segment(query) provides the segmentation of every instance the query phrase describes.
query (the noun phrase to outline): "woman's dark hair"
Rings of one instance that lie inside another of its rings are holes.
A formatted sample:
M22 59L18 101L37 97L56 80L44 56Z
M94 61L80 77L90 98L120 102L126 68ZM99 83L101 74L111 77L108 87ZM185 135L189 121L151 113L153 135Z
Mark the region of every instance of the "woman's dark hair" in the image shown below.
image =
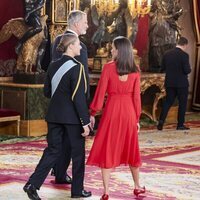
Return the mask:
M56 47L57 51L59 51L63 53L67 50L68 46L76 41L78 38L75 34L71 33L66 33L65 35L64 33L60 41L60 42L57 47L57 49Z
M113 43L115 47L118 51L118 54L116 58L115 59L117 67L117 71L119 75L123 75L128 74L134 72L138 72L139 70L139 69L136 65L134 61L133 50L132 44L128 38L121 36L117 36L113 41Z

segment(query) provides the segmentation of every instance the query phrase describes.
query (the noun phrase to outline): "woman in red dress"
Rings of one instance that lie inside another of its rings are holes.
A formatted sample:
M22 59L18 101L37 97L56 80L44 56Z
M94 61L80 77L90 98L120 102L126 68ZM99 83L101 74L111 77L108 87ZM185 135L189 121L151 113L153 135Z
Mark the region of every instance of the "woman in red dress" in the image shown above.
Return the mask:
M139 121L141 110L140 87L140 77L139 68L135 65L134 60L132 46L131 42L126 37L119 36L113 40L111 53L113 61L105 64L96 90L94 98L90 106L91 112L91 123L94 124L95 120L94 115L95 117L96 112L102 109L104 102L105 95L107 94L107 98L103 112L89 157L87 161L87 165L92 165L100 167L102 173L104 189L104 194L101 198L101 200L107 200L109 197L109 182L111 170L116 167L122 164L125 165L129 165L135 185L134 193L137 197L140 194L145 192L145 188L140 187L139 180L139 168L141 165L141 160L138 141Z

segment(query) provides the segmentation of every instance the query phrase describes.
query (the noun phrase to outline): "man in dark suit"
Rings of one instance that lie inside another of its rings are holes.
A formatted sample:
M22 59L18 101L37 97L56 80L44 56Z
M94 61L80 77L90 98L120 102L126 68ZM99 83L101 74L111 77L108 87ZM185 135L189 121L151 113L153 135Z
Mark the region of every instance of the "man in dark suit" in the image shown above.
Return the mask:
M52 171L52 174L56 175L55 176L55 183L58 184L71 184L72 181L70 176L66 173L66 171L70 163L71 157L69 157L69 154L65 153L70 151L70 145L66 142L68 141L66 137L65 136L67 135L63 135L63 153L59 160L57 162L55 166ZM87 17L86 13L79 10L75 10L70 12L68 18L68 26L66 32L63 34L71 33L75 34L78 38L78 36L86 34L86 31L88 27ZM82 42L81 43L81 50L80 55L75 57L75 59L76 59L83 64L85 72L87 83L87 89L88 87L87 94L87 98L89 101L89 93L90 95L89 86L89 81L88 64L88 60L87 49L86 45ZM52 51L52 61L54 61L62 57L62 52L57 51L57 47L63 35L64 34L57 36L53 44Z
M190 65L189 62L189 56L185 51L187 47L188 41L185 37L180 37L176 46L177 47L165 53L162 60L162 69L166 74L165 78L166 98L162 109L157 127L158 130L162 130L163 128L164 123L169 110L173 103L176 97L178 98L179 107L178 110L178 119L177 130L188 130L189 128L184 125L185 119L185 115L187 104L188 92L189 84L188 79L188 75L191 71Z
M85 191L83 185L84 181L85 161L85 137L89 135L90 129L89 130L90 120L86 98L87 86L83 66L74 57L75 55L79 55L81 47L78 37L73 34L68 34L63 37L59 47L64 51L62 58L50 64L44 86L44 95L51 100L50 101L46 117L48 127L47 140L48 145L43 154L34 172L29 179L23 189L31 200L41 200L37 193L51 169L55 164L62 152L63 141L63 136L66 135L71 151L67 153L72 157L72 173L73 177L71 191L71 197L76 198L87 197L91 196L91 192Z

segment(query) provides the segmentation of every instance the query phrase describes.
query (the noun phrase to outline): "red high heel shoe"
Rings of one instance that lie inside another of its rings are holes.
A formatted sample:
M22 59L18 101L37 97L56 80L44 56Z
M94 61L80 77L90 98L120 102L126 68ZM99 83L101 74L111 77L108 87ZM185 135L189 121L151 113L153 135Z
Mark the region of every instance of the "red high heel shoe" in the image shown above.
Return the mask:
M143 188L134 189L134 194L137 198L140 194L147 192L146 191L145 187L141 187Z
M101 199L99 200L108 200L109 199L109 195L105 194L101 197Z

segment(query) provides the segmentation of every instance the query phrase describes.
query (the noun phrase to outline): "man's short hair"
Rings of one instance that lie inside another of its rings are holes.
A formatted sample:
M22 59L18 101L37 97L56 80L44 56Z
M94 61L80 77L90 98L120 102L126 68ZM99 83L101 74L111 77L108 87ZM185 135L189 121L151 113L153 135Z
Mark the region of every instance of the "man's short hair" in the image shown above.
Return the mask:
M68 22L68 26L70 26L78 22L82 19L85 14L86 16L86 13L82 11L78 10L74 10L70 12L68 17L68 21L66 22Z
M180 37L178 40L177 44L181 46L187 45L188 44L188 40L184 37Z

